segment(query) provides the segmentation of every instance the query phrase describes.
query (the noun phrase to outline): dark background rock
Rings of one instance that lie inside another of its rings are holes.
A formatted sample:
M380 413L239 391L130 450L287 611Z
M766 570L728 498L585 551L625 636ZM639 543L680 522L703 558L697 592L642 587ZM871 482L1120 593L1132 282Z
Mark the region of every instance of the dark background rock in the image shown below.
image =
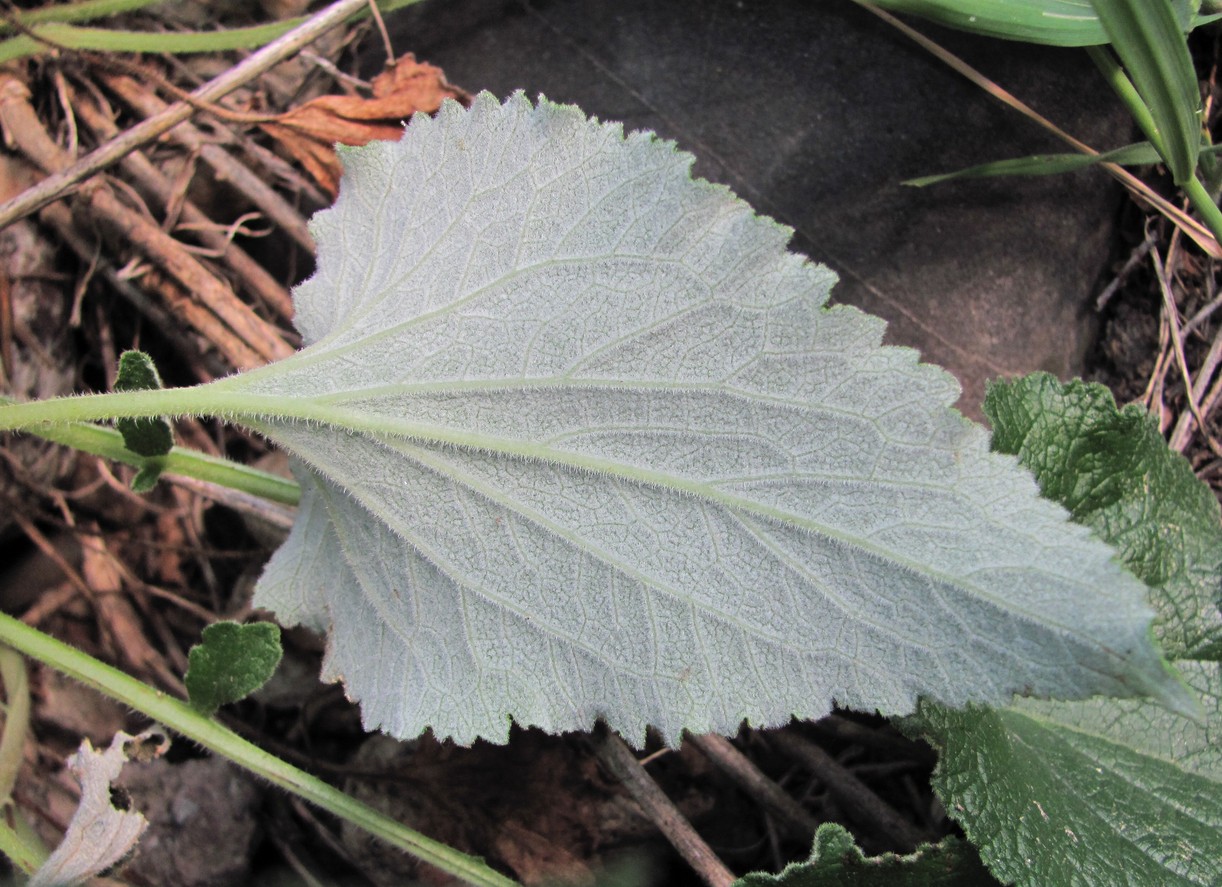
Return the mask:
M881 21L846 0L708 0L698 3L659 3L646 0L428 0L389 17L394 46L443 67L453 83L504 97L516 89L579 105L590 114L663 134L697 156L697 174L728 185L753 205L796 229L792 247L834 268L842 278L833 299L859 306L890 321L889 341L918 347L924 358L952 370L964 386L961 408L977 417L985 378L1045 369L1064 377L1080 373L1093 329L1088 300L1107 264L1118 191L1104 173L1092 171L1064 177L970 181L917 190L900 185L904 179L1011 156L1064 150L1053 138L997 103ZM1128 118L1083 53L971 37L920 23L921 28L1080 138L1102 149L1130 141ZM381 50L369 46L370 69L381 62Z

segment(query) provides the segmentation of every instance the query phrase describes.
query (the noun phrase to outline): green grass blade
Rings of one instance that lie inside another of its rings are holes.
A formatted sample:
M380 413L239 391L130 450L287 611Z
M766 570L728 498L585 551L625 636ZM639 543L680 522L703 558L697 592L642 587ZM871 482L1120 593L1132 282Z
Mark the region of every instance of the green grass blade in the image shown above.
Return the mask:
M1089 0L873 0L873 4L897 12L916 15L959 30L1005 39L1059 46L1082 46L1106 44L1109 38ZM1174 0L1173 10L1181 30L1190 30L1218 19L1222 14L1198 15L1192 0Z
M141 9L162 1L160 0L82 0L72 3L53 3L36 9L14 13L21 25L28 27L49 22L70 22L94 20ZM7 33L14 30L13 24L0 20L0 33Z
M1177 184L1186 183L1194 174L1201 141L1200 98L1196 77L1183 32L1174 10L1167 0L1091 0L1105 30L1151 116L1155 131L1146 130L1147 139L1164 151L1164 158ZM1151 123L1138 117L1138 123L1145 128Z
M1070 153L1043 155L1033 155L990 162L948 173L924 176L904 181L905 186L924 187L958 179L1012 176L1039 176L1063 174L1107 162L1123 165L1147 165L1161 162L1160 155L1149 142L1142 142L1097 155Z

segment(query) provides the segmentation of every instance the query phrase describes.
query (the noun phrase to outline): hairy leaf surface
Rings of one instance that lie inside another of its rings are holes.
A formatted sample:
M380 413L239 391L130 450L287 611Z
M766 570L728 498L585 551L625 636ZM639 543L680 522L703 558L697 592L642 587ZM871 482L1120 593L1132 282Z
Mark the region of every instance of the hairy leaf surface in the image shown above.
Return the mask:
M317 274L297 290L297 323L309 346L288 360L210 386L235 406L233 416L281 443L299 459L303 502L294 530L261 579L256 604L332 633L324 672L361 701L367 726L410 737L431 726L440 737L505 739L510 718L554 731L589 728L598 717L636 741L652 723L669 737L823 715L833 704L904 714L922 693L951 705L1008 700L1014 691L1068 697L1176 692L1148 638L1150 615L1139 583L1112 561L1110 551L1045 500L1012 458L988 453L987 435L949 408L958 391L953 380L906 349L881 346L883 322L848 307L826 308L833 274L785 250L790 230L756 215L726 189L690 179L691 158L652 136L589 120L576 108L482 95L469 111L449 102L435 119L416 116L402 141L347 150L340 200L312 223L321 249Z
M923 704L919 720L942 753L932 784L997 878L1024 887L1187 885L1213 887L1222 882L1222 680L1215 662L1180 662L1179 667L1209 713L1204 724L1172 712L1150 700L1097 699L1078 702L1019 702L997 711L974 707L958 711Z
M1185 458L1167 447L1152 417L1135 404L1118 410L1110 390L1099 384L1076 381L1063 384L1050 375L1041 373L989 385L983 407L994 427L993 449L1014 455L1034 473L1044 495L1065 506L1074 520L1088 526L1117 547L1125 566L1155 590L1150 599L1156 608L1155 633L1169 658L1222 658L1222 526L1218 503L1210 489L1196 478Z

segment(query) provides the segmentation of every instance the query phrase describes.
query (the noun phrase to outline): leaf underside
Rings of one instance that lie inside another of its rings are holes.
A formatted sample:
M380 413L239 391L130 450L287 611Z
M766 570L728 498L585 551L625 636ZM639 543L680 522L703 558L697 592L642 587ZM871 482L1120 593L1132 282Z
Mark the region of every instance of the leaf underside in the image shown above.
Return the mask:
M255 605L331 633L324 673L361 701L366 725L400 736L506 739L510 719L554 731L588 729L598 717L636 742L651 724L668 736L822 716L834 704L906 714L921 693L949 704L1006 701L1016 691L1068 697L1176 692L1151 644L1141 584L1114 564L1109 551L1043 499L1011 458L988 453L987 434L950 409L957 384L906 349L880 346L884 323L848 307L825 308L834 275L785 250L790 230L754 213L724 188L690 179L691 157L652 136L589 120L577 108L481 95L468 112L450 102L435 119L417 115L402 140L343 151L346 169L338 204L314 218L320 270L294 294L306 349L286 361L212 384L218 394L248 399L231 417L261 431L297 456L304 497L295 528L260 580Z

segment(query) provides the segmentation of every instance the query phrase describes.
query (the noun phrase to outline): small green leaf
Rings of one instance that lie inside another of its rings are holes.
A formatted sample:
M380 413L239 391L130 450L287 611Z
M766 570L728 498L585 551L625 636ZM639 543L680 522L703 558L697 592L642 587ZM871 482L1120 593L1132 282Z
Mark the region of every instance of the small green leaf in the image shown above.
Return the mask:
M1198 84L1182 27L1172 6L1165 0L1090 0L1117 54L1127 70L1134 85L1151 113L1157 132L1146 132L1148 139L1165 150L1164 158L1177 184L1182 184L1194 175L1201 140L1200 99Z
M198 710L210 714L223 705L242 699L263 685L273 674L282 654L278 627L272 623L258 622L244 625L227 621L212 624L204 628L201 643L189 651L189 668L185 678L190 704Z
M151 491L156 485L164 469L163 460L159 459L149 459L151 460L141 467L131 481L131 489L137 493L146 493Z
M1123 563L1157 593L1151 595L1157 613L1155 633L1170 659L1222 657L1222 522L1217 501L1210 490L1195 477L1185 458L1167 448L1152 418L1135 405L1119 410L1106 387L1077 381L1063 384L1045 373L1023 378L989 385L983 408L994 428L993 450L1014 455L1035 474L1043 495L1066 507L1075 521L1087 526L1118 547Z
M116 420L115 425L123 436L125 445L129 450L141 456L152 457L165 456L172 449L174 442L172 429L164 418L151 417L134 419L125 418ZM160 377L150 357L143 352L130 350L120 356L118 373L114 386L114 391L131 391L157 389L163 388ZM138 478L147 472L142 470ZM157 480L154 474L152 482Z
M925 844L908 856L889 853L871 857L864 856L851 834L837 823L825 823L817 830L810 858L807 862L791 864L778 875L752 873L736 881L732 887L984 887L997 883L990 875L971 846L954 837L947 838L935 845Z

